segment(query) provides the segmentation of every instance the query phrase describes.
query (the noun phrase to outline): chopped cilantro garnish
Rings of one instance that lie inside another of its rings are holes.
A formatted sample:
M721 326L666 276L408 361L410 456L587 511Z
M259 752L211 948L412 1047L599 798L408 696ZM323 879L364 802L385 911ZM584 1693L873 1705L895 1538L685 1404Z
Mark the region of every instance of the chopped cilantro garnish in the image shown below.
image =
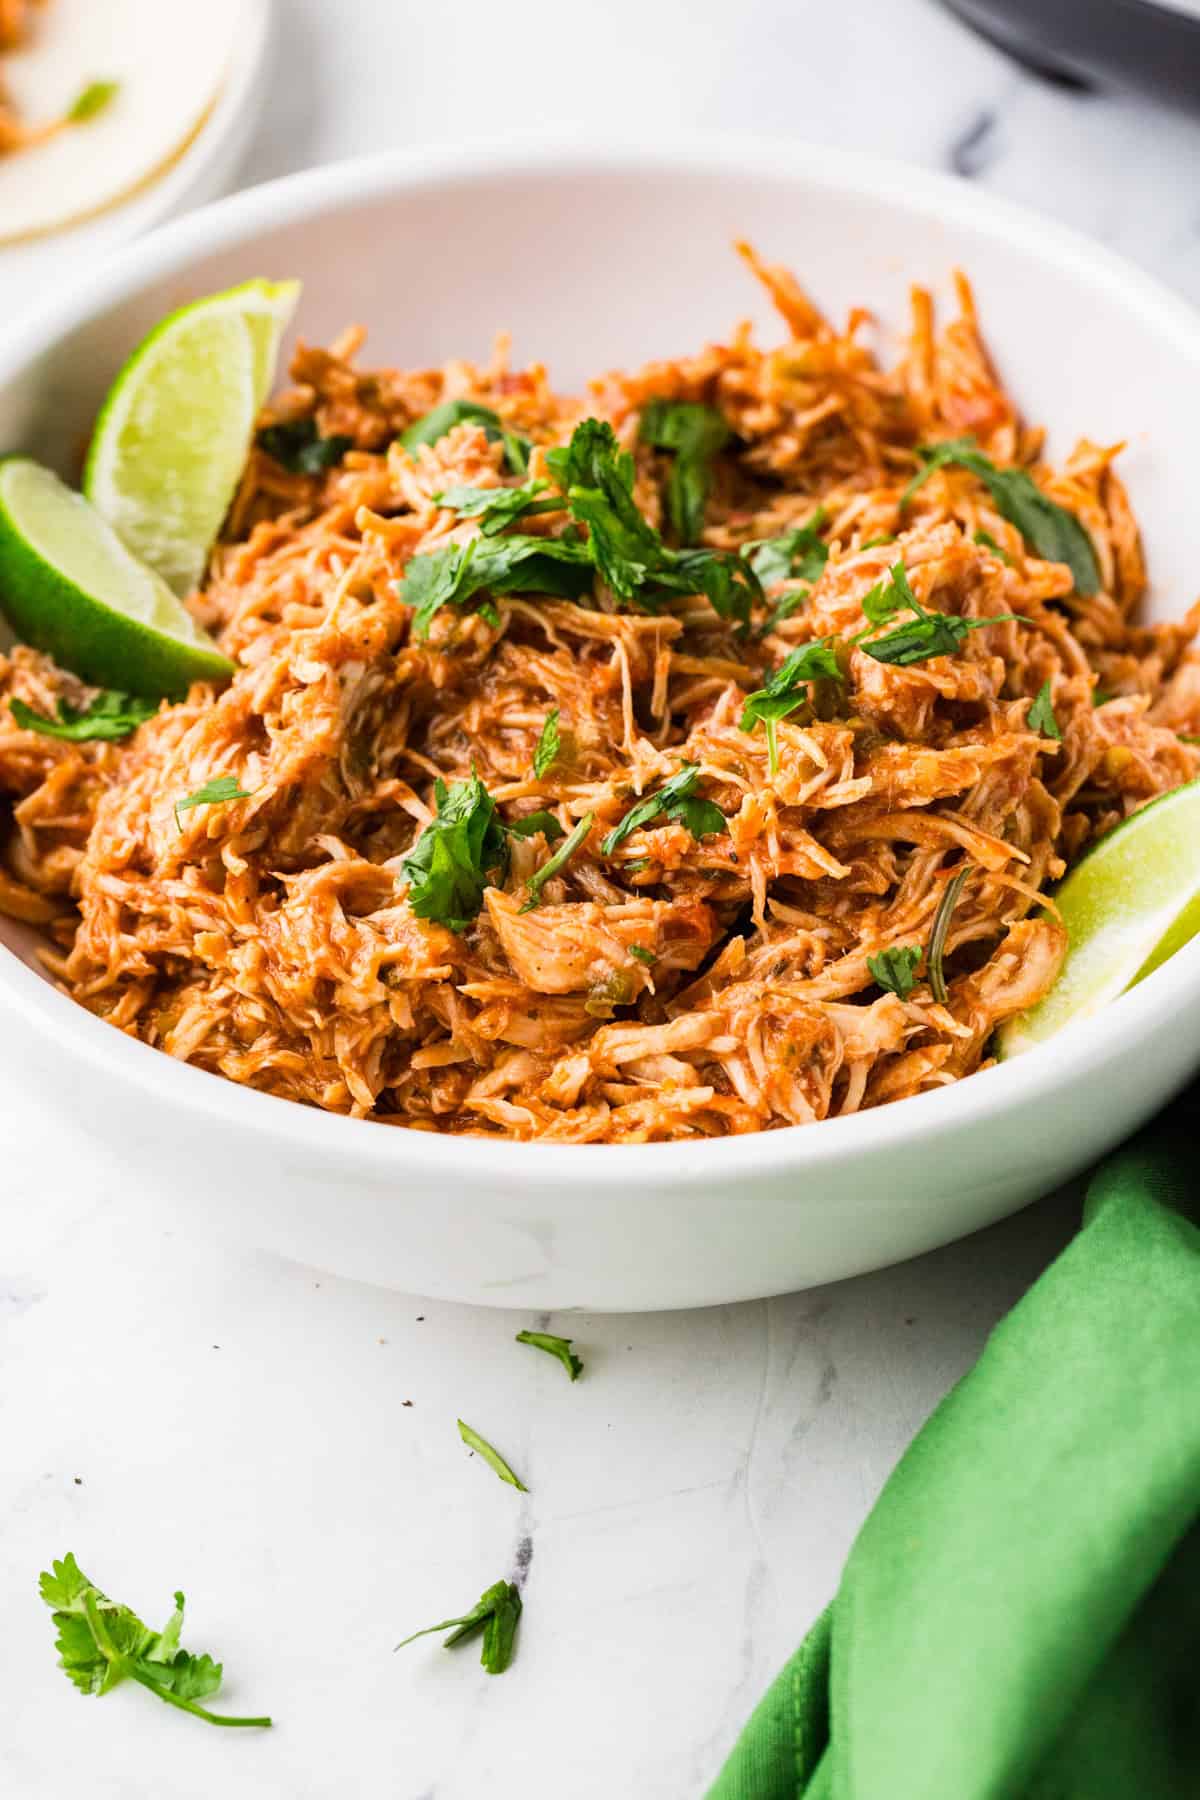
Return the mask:
M558 1358L566 1370L571 1381L575 1381L583 1371L583 1363L571 1350L573 1340L541 1332L524 1330L517 1333L515 1341L532 1346Z
M776 723L802 705L808 694L808 683L816 679L845 680L831 639L820 639L795 649L771 676L763 687L748 696L740 720L740 729L751 733L758 722L764 723L768 746L770 773L775 774L778 768Z
M653 966L657 961L657 957L654 952L643 946L636 944L631 944L628 948L631 956L646 966Z
M829 550L819 534L819 528L825 523L826 513L819 507L807 524L787 530L775 538L756 541L742 546L741 554L750 564L765 589L785 579L802 579L816 583L828 562Z
M1050 680L1046 679L1030 707L1026 721L1028 727L1050 738L1061 741L1062 733L1055 716L1052 705Z
M85 1695L103 1695L128 1677L168 1704L215 1725L227 1727L270 1727L270 1717L238 1717L216 1714L197 1703L218 1691L224 1670L208 1654L194 1655L179 1646L185 1605L183 1593L175 1592L175 1609L162 1632L151 1631L131 1609L111 1602L81 1570L72 1552L39 1576L40 1597L52 1610L59 1661L71 1682Z
M265 427L257 433L256 443L283 467L294 473L311 475L319 473L341 462L347 450L353 447L353 438L343 434L321 435L315 419L311 416Z
M917 454L924 466L909 483L901 497L901 510L936 470L952 465L961 466L985 484L999 513L1019 530L1039 557L1069 566L1079 595L1096 594L1102 582L1093 542L1078 518L1045 495L1025 469L997 467L968 436L918 448Z
M528 441L506 429L494 409L468 399L456 399L442 403L409 425L399 437L400 444L411 453L423 445L432 445L458 424L469 422L481 425L489 441L504 443L505 462L513 473L524 474L528 467L530 447Z
M501 1455L471 1427L459 1418L457 1425L460 1437L466 1446L479 1454L500 1479L522 1492L529 1491Z
M587 546L566 537L545 538L516 534L502 537L478 537L411 560L395 590L401 599L416 610L412 628L417 638L427 637L434 616L446 604L461 606L480 592L505 593L542 593L575 600L592 584Z
M515 1584L501 1580L488 1589L468 1613L415 1632L394 1647L399 1650L424 1635L449 1631L443 1647L452 1648L482 1632L481 1664L489 1674L501 1674L511 1665L517 1625L522 1609L520 1593Z
M532 910L538 905L542 889L548 880L558 873L586 840L594 822L594 813L588 812L581 818L572 831L527 883L527 900L520 910L524 913Z
M934 1000L941 1005L946 1005L948 997L943 968L944 949L952 915L970 871L970 865L963 865L946 884L935 917L926 958L929 983Z
M923 954L919 945L891 946L867 958L867 967L877 985L905 1000L915 987L915 972Z
M600 852L610 857L633 831L662 816L682 823L697 840L724 832L727 828L726 817L715 804L694 795L701 776L699 765L684 762L678 772L668 780L660 790L638 802L603 840Z
M478 517L485 537L497 535L523 517L561 509L561 501L556 498L545 499L540 497L547 491L547 484L538 478L516 487L481 488L468 486L456 486L432 496L437 504L454 510L462 517Z
M953 654L971 632L993 625L1018 619L1020 615L1004 614L975 619L926 611L915 598L902 562L897 562L891 569L888 581L876 584L863 598L861 606L872 625L884 622L900 610L910 609L916 616L880 638L861 643L861 648L877 662L896 666L910 666L937 656Z
M440 778L435 785L436 815L421 833L401 866L409 884L409 905L416 916L434 921L460 933L477 918L491 874L504 870L509 852L495 803L474 770L469 779L448 790Z
M10 699L10 711L20 729L71 742L98 741L118 741L130 735L142 723L156 714L159 703L117 691L102 690L85 709L77 709L61 698L56 705L57 717L48 717L35 711L19 699Z
M661 450L674 452L674 461L666 487L667 516L681 544L694 544L701 535L712 476L711 461L730 440L732 433L720 411L701 403L658 399L650 401L642 413L639 430L642 440Z
M704 548L670 551L637 507L633 497L634 469L632 457L620 449L610 424L590 417L577 426L568 445L547 452L547 465L565 495L572 517L589 528L588 550L601 577L617 597L652 610L664 595L703 593L720 616L746 624L753 601L761 596L761 587L752 569L738 556Z
M548 713L543 723L532 759L532 773L536 779L543 780L552 767L561 750L560 709L554 706Z
M859 547L862 551L896 542L894 534L877 534L864 541Z
M211 779L189 795L178 800L174 804L176 823L182 830L182 823L179 817L180 812L204 805L218 805L250 797L250 791L241 788L237 776L227 775Z
M119 93L121 85L117 80L94 80L85 85L67 111L66 118L69 123L80 123L92 121L108 108Z

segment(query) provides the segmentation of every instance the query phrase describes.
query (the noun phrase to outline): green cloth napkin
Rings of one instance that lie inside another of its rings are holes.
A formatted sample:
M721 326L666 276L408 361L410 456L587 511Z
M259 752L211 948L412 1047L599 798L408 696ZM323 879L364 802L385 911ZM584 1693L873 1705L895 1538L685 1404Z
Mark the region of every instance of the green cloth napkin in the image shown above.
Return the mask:
M851 1550L836 1597L758 1706L708 1800L1171 1800L1200 1800L1200 1240L1196 1115L1176 1112L1104 1164L1091 1182L1079 1235L993 1333L978 1364L939 1406L900 1462Z

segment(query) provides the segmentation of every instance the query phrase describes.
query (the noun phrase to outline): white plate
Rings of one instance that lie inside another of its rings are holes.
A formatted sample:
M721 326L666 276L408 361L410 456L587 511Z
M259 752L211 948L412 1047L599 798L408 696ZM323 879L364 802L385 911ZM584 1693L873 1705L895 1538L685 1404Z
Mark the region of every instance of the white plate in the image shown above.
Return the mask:
M238 0L239 26L228 71L199 130L177 157L133 194L84 221L30 241L0 244L0 294L5 314L10 317L22 307L46 301L73 269L91 275L98 259L182 211L205 204L224 192L247 148L268 87L274 8L273 0Z
M502 146L394 154L308 173L232 198L131 247L93 283L0 344L0 437L68 467L113 372L137 340L172 305L255 275L304 278L299 330L318 343L352 319L372 327L368 356L423 364L453 355L485 355L496 326L513 329L517 357L546 358L557 382L701 345L747 314L780 329L727 246L736 233L793 267L835 313L858 301L877 309L885 341L904 325L908 282L933 279L944 296L955 263L974 277L988 339L1017 398L1064 449L1077 432L1130 441L1122 464L1146 532L1158 616L1181 614L1200 578L1200 511L1194 503L1195 420L1200 414L1200 324L1189 308L1111 254L1054 225L940 175L792 142L708 141L646 147ZM189 1228L210 1220L284 1254L356 1276L445 1297L528 1308L651 1309L742 1299L828 1280L906 1257L995 1220L1078 1170L1142 1122L1200 1063L1200 941L1106 1011L1026 1056L943 1089L853 1117L738 1139L635 1147L525 1145L445 1138L335 1117L233 1086L133 1041L74 1006L15 955L0 954L0 1006L10 1009L12 1055L121 1147ZM0 936L28 955L30 943L5 921Z

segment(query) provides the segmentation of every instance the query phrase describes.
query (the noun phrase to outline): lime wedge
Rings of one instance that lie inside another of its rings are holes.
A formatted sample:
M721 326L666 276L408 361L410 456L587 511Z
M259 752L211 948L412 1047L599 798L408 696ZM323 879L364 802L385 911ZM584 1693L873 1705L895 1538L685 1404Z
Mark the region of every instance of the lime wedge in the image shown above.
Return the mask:
M1192 781L1159 798L1110 831L1069 872L1054 896L1069 937L1069 950L1057 982L1043 1000L1027 1012L1005 1022L996 1039L1001 1059L1013 1057L1050 1037L1070 1021L1091 1016L1159 966L1200 930L1200 781Z
M193 680L226 680L234 669L164 581L129 552L114 530L85 499L65 486L54 474L26 457L12 456L0 460L0 608L22 640L44 651L91 683L154 698L182 695Z
M133 552L160 574L175 592L183 595L198 583L244 467L255 418L271 386L279 342L298 300L299 283L255 281L187 305L161 322L133 353L115 380L98 417L85 469L84 492Z

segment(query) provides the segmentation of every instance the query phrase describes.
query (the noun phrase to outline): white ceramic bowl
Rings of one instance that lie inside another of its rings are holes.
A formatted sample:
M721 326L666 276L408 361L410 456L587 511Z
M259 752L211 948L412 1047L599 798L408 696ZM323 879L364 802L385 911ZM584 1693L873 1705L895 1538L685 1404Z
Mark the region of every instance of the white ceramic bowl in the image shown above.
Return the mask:
M512 328L517 357L545 358L563 386L607 367L692 349L748 314L777 329L728 245L736 233L797 270L827 308L871 305L887 334L902 323L910 280L945 281L955 263L974 277L989 341L1014 392L1061 449L1079 432L1130 442L1123 464L1145 530L1159 615L1182 613L1200 576L1200 511L1195 504L1195 420L1200 414L1200 322L1183 304L1098 247L948 179L822 148L725 140L632 150L531 145L394 154L297 176L220 203L145 240L0 347L0 440L69 467L112 374L133 343L174 304L254 275L303 277L302 332L320 342L350 320L370 324L369 356L412 364L486 353L494 327ZM77 1008L33 970L29 941L0 921L0 1006L27 1078L53 1083L68 1105L121 1145L163 1199L284 1254L364 1278L447 1298L527 1308L651 1309L736 1300L829 1280L909 1256L994 1221L1083 1167L1148 1117L1200 1062L1200 941L1100 1016L1019 1060L894 1106L810 1127L720 1141L628 1147L522 1145L430 1136L327 1115L236 1087L136 1043Z

